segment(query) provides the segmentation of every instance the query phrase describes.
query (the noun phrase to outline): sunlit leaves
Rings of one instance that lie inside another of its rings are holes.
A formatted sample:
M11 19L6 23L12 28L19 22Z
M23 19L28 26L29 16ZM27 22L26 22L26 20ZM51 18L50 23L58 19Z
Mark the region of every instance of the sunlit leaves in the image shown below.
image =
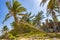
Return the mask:
M47 6L47 9L52 10L54 9L55 5L54 1L55 2L56 1L50 0Z
M47 9L53 9L54 7L52 6L54 6L51 0L48 4Z
M26 8L22 7L20 7L17 9L16 10L17 13L26 11Z
M13 7L15 10L20 6L22 5L17 1L15 1L13 5Z
M13 34L8 33L8 35L10 39L14 39L16 37L12 35Z

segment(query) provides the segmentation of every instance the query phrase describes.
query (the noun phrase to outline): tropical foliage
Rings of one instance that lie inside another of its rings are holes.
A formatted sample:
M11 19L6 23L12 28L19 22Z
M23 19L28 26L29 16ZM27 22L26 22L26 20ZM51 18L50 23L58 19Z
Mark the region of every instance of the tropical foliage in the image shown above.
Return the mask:
M38 13L33 20L33 24L34 24L39 27L41 26L41 21L44 17L42 10L41 12L38 12Z
M25 15L20 19L22 20L29 23L31 22L33 17L35 16L30 14L33 14L30 12L31 13L26 13L26 15Z

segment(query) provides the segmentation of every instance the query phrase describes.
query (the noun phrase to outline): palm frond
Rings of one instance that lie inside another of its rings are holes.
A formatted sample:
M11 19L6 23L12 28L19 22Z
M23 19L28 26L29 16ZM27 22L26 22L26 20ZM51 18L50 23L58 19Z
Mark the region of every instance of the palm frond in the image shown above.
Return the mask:
M11 17L9 13L7 14L6 14L5 18L2 23L3 23L8 19Z
M51 10L54 9L54 2L51 0L50 0L47 6L47 9Z
M11 3L10 2L6 2L7 7L10 11L11 7Z
M17 1L15 1L13 5L13 7L15 10L22 5Z
M35 17L33 21L33 25L34 24L39 26L41 22L41 21L43 18L43 12L41 11L39 12L38 13Z
M30 16L32 13L31 12L27 15Z
M40 4L40 6L45 4L47 0L42 0Z
M58 13L60 13L60 10L54 10Z
M35 16L33 15L28 18L33 18Z

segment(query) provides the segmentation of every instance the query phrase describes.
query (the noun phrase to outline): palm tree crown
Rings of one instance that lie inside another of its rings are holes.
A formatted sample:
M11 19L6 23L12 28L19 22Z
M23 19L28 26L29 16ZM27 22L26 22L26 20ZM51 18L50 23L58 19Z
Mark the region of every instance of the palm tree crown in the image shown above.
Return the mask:
M33 13L29 12L31 13L26 13L26 15L24 15L21 19L21 20L25 20L23 21L30 23L28 22L32 22L31 21L34 16L35 15L30 15Z
M22 6L18 1L12 0L12 5L10 1L7 1L6 3L8 10L9 8L9 13L7 13L5 19L4 18L3 23L9 18L12 16L13 16L16 23L18 22L17 15L21 15L19 13L26 11L26 8L22 7ZM23 14L22 13L22 15L23 15Z
M43 19L44 18L42 10L41 12L38 12L38 13L35 17L33 21L34 24L38 26L40 26L42 18Z

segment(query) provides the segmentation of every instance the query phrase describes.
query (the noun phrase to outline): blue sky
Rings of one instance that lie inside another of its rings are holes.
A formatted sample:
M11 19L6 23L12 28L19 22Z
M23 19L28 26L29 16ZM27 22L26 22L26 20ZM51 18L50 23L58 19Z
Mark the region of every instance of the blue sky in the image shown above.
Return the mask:
M32 12L32 14L36 15L38 12L39 11L43 10L45 14L46 10L45 11L46 7L46 4L44 7L40 7L40 4L41 0L18 0L22 5L23 6L27 9L27 12ZM0 0L0 6L1 4L0 9L0 31L1 29L4 25L5 25L9 26L7 27L11 29L11 27L10 23L12 23L14 19L13 18L12 16L10 19L8 19L3 25L2 22L5 17L5 16L8 12L8 10L5 3L6 3L6 0ZM44 21L44 20L43 19L43 21Z

